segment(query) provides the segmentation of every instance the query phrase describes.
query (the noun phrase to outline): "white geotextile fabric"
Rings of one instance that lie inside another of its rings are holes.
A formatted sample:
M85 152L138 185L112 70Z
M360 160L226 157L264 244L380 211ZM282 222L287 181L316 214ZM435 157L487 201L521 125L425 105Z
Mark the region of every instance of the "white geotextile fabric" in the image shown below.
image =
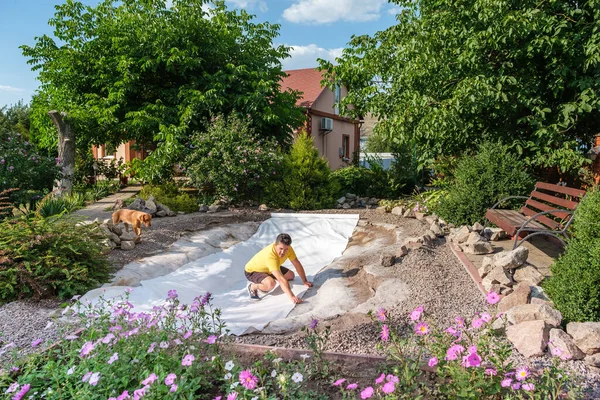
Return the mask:
M176 289L181 303L190 304L195 297L208 291L213 294L213 304L222 310L222 317L232 334L241 334L249 330L261 330L268 322L283 318L293 309L294 305L279 286L267 295L261 294L261 301L250 301L246 288L247 282L244 273L244 266L257 252L274 241L278 234L284 232L290 234L293 240L292 245L310 280L322 269L343 253L358 221L359 216L355 214L278 214L274 213L270 219L263 222L252 237L225 250L185 264L177 270L167 275L144 281L130 293L130 300L136 312L150 311L153 306L164 304L168 290ZM96 303L101 295L106 299L123 294L127 286L114 286L96 289L83 296L81 300ZM307 289L297 275L290 285L296 296L301 296ZM284 265L295 271L288 259Z

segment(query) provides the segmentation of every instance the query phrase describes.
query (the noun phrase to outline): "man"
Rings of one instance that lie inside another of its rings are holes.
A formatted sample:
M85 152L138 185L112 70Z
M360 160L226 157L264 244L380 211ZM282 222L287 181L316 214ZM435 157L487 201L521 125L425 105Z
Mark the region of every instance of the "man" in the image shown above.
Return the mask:
M247 287L251 299L256 300L260 300L257 291L268 292L272 290L278 282L286 294L290 297L291 301L295 304L301 303L303 300L295 296L291 290L288 282L294 279L295 273L282 265L288 258L293 265L302 280L303 284L308 287L312 287L312 282L307 281L304 269L291 246L292 241L291 236L285 233L281 233L277 237L275 242L267 246L255 255L245 266L245 273L246 277L250 282Z

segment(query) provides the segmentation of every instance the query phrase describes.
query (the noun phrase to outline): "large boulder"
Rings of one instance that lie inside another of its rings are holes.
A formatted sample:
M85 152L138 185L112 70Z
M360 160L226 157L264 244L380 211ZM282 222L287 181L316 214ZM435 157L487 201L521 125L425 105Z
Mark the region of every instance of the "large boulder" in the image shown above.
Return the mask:
M500 266L503 268L508 270L515 269L521 266L527 259L529 251L527 247L521 246L514 250L508 251L503 251L493 256L493 261L495 266Z
M506 327L506 334L507 338L514 346L519 353L526 357L542 356L544 354L549 338L549 331L550 327L542 320L533 320Z
M404 208L399 206L395 207L394 207L391 212L392 214L402 216L404 213Z
M135 243L132 241L121 241L121 249L124 250L133 250L135 247Z
M482 260L482 265L478 268L478 272L480 277L483 278L489 274L493 268L492 258L488 256L484 256Z
M498 305L498 312L504 313L513 308L517 306L529 303L531 292L529 285L524 284L520 284L515 287L513 292L509 295L502 298Z
M165 217L167 216L167 212L164 210L160 210L156 212L156 217Z
M439 221L439 217L437 215L433 214L425 217L425 221L429 224L431 225L432 224Z
M441 227L438 222L432 222L430 226L430 230L437 236L439 237L443 237L444 235L444 233Z
M135 199L127 208L133 210L141 211L145 209L145 201L141 198L139 197Z
M208 212L209 209L207 205L203 204L202 203L199 207L199 212L204 213Z
M506 232L500 228L489 228L485 228L481 235L485 237L489 240L494 241L499 241L504 239L506 235Z
M150 197L145 203L146 212L151 213L149 214L155 215L158 209L158 208L157 204L155 200L151 195Z
M509 323L514 324L518 324L525 321L542 320L546 322L548 326L555 327L561 326L562 318L562 314L558 311L547 305L543 304L524 304L513 307L506 312L506 316Z
M483 225L482 225L478 222L476 222L472 227L472 231L478 232L479 233L483 231L484 229Z
M505 270L499 267L495 267L482 279L482 284L487 291L493 290L493 285L510 285L511 281L509 276Z
M462 245L462 248L465 253L470 254L479 255L490 254L494 251L492 246L489 242L483 241L472 243L473 244L466 243Z
M120 236L120 240L123 241L131 241L135 243L139 243L141 241L141 237L135 234L135 233L131 231L127 232L127 231Z
M584 363L588 365L596 368L600 368L600 353L596 353L598 354L590 355L586 356L584 360Z
M585 353L589 355L600 353L600 322L585 322L581 323L577 322L571 322L567 324L567 333L572 336L576 345Z
M571 359L578 360L583 359L585 355L576 345L572 337L561 329L555 328L550 330L549 337L549 341L548 346L551 351L556 348L560 350L560 354L565 357Z
M513 277L515 281L521 283L521 282L526 283L529 285L536 286L544 279L544 276L533 266L529 264L526 264L522 266L515 269Z
M376 212L379 213L383 214L387 213L387 208L384 206L380 206L376 208Z
M345 203L346 201L346 197L343 196L337 200L337 203L341 205Z
M473 244L475 243L484 241L484 237L480 236L478 232L474 231L471 231L466 241L466 244Z

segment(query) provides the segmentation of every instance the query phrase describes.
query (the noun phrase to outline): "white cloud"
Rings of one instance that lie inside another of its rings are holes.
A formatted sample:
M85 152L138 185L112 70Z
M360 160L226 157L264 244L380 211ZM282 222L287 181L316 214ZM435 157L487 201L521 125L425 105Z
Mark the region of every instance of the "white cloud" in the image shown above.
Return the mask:
M369 21L378 19L383 5L388 2L386 0L294 0L297 2L283 11L283 17L290 22L299 23L308 23L321 24L330 23L338 21Z
M343 48L339 48L327 49L320 47L315 44L311 44L306 46L291 46L290 55L292 56L282 61L283 69L285 70L318 67L317 58L325 59L334 62L336 57L341 57Z
M24 92L27 90L20 88L18 88L10 86L4 85L0 85L0 91L13 92Z
M233 3L235 7L243 8L247 8L251 9L255 7L257 5L261 12L266 12L268 9L266 2L267 1L261 0L228 0L228 2Z
M393 8L389 8L387 12L388 12L388 14L392 15L396 16L395 15L399 14L402 9L403 8L397 7L391 7Z

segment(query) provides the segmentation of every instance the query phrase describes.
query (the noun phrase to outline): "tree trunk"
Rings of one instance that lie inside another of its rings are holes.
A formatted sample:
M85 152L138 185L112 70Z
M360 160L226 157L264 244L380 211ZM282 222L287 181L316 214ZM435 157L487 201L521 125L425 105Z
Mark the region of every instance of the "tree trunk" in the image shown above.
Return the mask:
M59 165L61 165L61 169L62 175L58 183L58 190L60 194L66 193L70 195L73 185L73 180L75 169L75 134L70 123L65 119L66 113L60 113L54 109L53 111L49 111L49 115L51 118L58 131L58 151Z

